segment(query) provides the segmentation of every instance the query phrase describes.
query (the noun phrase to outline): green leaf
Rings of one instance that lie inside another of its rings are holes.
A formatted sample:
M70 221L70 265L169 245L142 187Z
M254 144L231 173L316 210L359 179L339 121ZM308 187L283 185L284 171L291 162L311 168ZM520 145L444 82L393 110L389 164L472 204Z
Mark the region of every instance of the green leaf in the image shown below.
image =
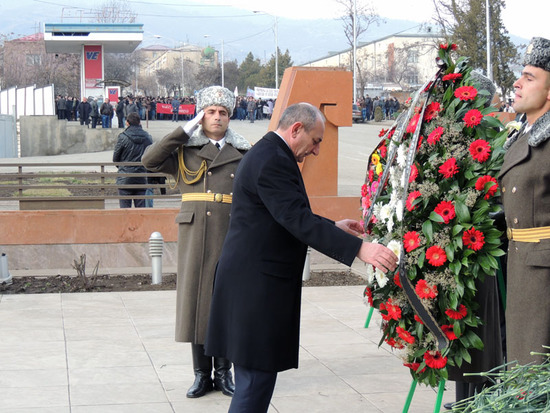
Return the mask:
M479 350L483 350L484 346L483 342L482 341L478 335L471 331L468 332L468 337L474 348L478 349Z
M457 217L460 222L469 222L470 220L470 213L468 209L464 203L460 201L456 200L454 205L455 209L455 212Z
M459 337L462 335L462 332L460 324L457 320L453 325L453 331L456 336Z
M433 226L431 221L427 220L423 223L422 227L422 231L426 238L429 243L431 243L433 238Z
M451 245L447 245L445 248L445 252L447 256L447 258L449 262L453 262L454 260L454 249Z
M472 291L476 291L476 288L474 279L470 278L467 278L465 283L468 288Z
M497 248L498 249L490 250L490 254L494 257L500 257L506 255L506 252L501 249Z
M454 225L452 229L452 236L455 236L461 232L464 228L462 225L457 225L459 224L455 225Z
M444 222L444 220L442 216L436 213L434 212L436 211L432 211L429 216L429 219L435 222L442 223ZM455 208L456 210L456 207Z
M419 268L423 268L425 260L425 252L423 252L419 255L418 259L418 263L417 264Z
M467 363L471 363L471 357L467 349L465 348L461 348L460 353L462 357Z
M449 263L449 268L453 273L454 274L458 276L460 273L462 266L461 262L459 261L454 261Z
M504 125L496 118L492 116L484 116L482 120L482 126L489 127L500 128L500 129L504 128Z

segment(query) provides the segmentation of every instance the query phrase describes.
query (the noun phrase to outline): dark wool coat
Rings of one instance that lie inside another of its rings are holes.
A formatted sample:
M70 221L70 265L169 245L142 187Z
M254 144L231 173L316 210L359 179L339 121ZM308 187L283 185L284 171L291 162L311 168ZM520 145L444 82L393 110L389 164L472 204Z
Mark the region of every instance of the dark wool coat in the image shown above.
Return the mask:
M240 164L235 180L230 225L217 269L205 350L208 355L227 358L235 364L243 367L274 372L298 367L299 335L302 277L307 245L347 265L351 265L363 241L346 233L335 226L333 222L312 213L300 171L293 154L282 138L272 132L265 136L253 147Z
M203 344L207 325L215 270L229 222L231 204L222 203L198 201L182 202L180 212L175 219L179 227L178 238L178 264L176 322L176 341ZM199 128L190 139L180 127L149 147L142 158L143 165L152 172L162 172L174 176L181 193L214 193L231 194L237 165L251 146L244 138L229 129L226 134L226 143L220 152ZM181 177L178 162L178 149L184 144L184 164L190 170L195 171L199 169L202 161L206 161L207 171L197 183L187 185Z
M544 239L537 243L510 241L508 252L506 324L507 352L509 361L518 360L522 365L533 361L542 362L542 357L530 356L529 352L548 352L540 346L550 344L550 239ZM522 134L508 149L499 177L507 226L514 229L541 227L550 225L550 111L535 122L531 131Z

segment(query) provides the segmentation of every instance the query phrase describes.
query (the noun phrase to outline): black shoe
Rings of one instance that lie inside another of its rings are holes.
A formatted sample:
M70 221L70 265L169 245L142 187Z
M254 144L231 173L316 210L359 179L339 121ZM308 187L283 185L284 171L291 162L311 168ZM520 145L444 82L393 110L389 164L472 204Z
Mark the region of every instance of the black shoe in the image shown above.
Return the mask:
M213 383L211 378L210 373L206 373L201 371L195 371L195 380L193 384L189 389L186 395L189 398L198 398L203 396L207 393L213 390Z
M233 396L235 390L235 386L233 381L232 374L230 370L219 370L214 372L214 389L221 391L224 395L229 396Z
M449 402L444 404L444 408L447 410L452 410L454 407L455 403L453 402Z

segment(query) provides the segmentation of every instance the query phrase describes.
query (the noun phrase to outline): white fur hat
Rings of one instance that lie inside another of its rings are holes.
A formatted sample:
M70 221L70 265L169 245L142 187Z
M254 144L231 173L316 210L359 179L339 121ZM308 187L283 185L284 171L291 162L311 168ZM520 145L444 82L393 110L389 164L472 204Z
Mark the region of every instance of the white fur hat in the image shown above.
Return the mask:
M197 99L197 112L207 107L212 106L221 106L227 109L231 118L235 104L235 97L233 93L225 87L217 86L212 86L203 89L198 92Z

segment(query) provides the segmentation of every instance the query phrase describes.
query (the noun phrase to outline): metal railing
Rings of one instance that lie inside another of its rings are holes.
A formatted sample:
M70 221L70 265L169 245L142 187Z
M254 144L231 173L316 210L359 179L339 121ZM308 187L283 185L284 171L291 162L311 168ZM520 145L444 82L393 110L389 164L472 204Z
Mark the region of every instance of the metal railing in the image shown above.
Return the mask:
M138 162L124 162L120 163L106 162L94 163L90 162L80 163L0 163L0 201L41 202L64 202L68 203L76 201L99 201L125 199L181 199L177 191L171 189L166 174L149 172L145 175L149 178L167 178L164 184L154 183L117 185L116 177L143 177L144 173L118 173L117 166L136 166L142 164ZM136 188L153 189L154 195L120 195L117 189L134 189ZM159 193L161 189L165 189L167 193L163 195Z

